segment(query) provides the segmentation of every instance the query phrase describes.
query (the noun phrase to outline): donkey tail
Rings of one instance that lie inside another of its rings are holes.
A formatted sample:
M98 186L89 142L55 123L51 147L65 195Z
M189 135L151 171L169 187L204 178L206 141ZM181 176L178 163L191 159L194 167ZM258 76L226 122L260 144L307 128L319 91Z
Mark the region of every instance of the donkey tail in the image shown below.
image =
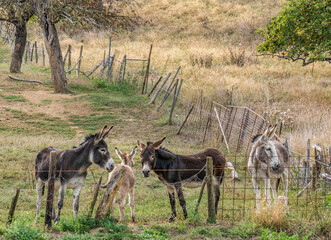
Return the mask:
M44 196L45 188L45 183L43 183L42 188L42 196Z

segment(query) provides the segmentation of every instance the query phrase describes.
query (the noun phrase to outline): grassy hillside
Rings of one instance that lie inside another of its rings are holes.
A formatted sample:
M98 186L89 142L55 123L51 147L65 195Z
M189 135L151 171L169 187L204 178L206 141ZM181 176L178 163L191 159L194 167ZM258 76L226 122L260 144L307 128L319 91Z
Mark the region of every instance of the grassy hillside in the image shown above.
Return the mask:
M175 129L163 125L163 116L156 113L148 103L148 99L140 95L129 85L118 86L111 84L98 88L95 81L89 82L83 79L76 79L76 83L71 83L70 88L74 93L63 95L54 93L51 84L40 85L33 83L14 82L8 79L8 62L0 61L0 133L2 137L0 141L1 148L0 157L0 237L7 239L172 239L194 239L221 238L234 239L283 237L290 236L295 239L310 235L316 238L322 235L328 236L330 229L328 225L329 219L324 217L307 225L306 218L299 216L294 207L289 219L280 211L275 208L270 216L266 211L264 217L256 218L251 210L254 205L254 196L250 181L233 182L227 170L224 182L221 188L223 210L219 210L217 217L217 224L206 224L207 212L207 204L206 193L203 197L198 214L193 215L200 189L184 189L189 217L185 222L180 206L177 200L178 216L175 223L168 223L170 212L168 195L163 185L154 174L148 179L142 177L138 151L135 161L134 171L136 176L135 199L136 223L130 222L128 205L126 211L127 226L108 219L98 222L91 218L86 218L87 210L91 201L95 185L100 176L107 180L107 172L95 166L90 167L80 198L80 210L78 219L72 219L72 190L68 189L66 192L61 222L50 231L43 231L45 201L43 201L41 219L39 223L34 222L36 208L35 203L36 199L34 173L34 159L39 150L50 145L63 149L69 148L80 143L85 134L98 131L104 124L115 125L107 142L116 164L120 162L113 150L115 146L124 151L130 151L136 144L137 139L154 141L165 135L169 136L163 144L173 151L183 154L192 154L203 147L190 144L180 136L175 136ZM14 221L11 225L6 226L7 214L16 187L21 189ZM47 68L39 68L36 74L36 66L24 65L25 75L48 81ZM246 158L228 156L228 161L233 161L241 178L247 179ZM0 51L9 58L9 51L1 44ZM246 203L231 200L234 198L243 199L245 194ZM115 206L115 218L119 217L119 210ZM305 209L303 200L297 207ZM322 207L331 201L322 196L325 200ZM313 218L317 213L313 212L308 215ZM247 191L242 193L244 185ZM102 199L102 190L98 202ZM296 194L296 189L291 194Z
M150 44L153 44L152 66L160 75L169 72L175 72L179 65L182 66L179 77L184 79L183 93L188 100L202 90L204 95L221 103L243 106L248 106L260 114L268 112L268 120L274 122L285 121L286 136L290 137L294 149L303 149L308 138L312 138L314 142L327 145L331 144L330 134L331 122L330 112L331 96L331 69L328 63L316 63L303 68L300 62L293 63L288 61L270 57L257 56L256 46L263 39L255 31L264 26L267 21L281 9L283 1L259 1L241 0L229 1L207 0L162 0L152 1L138 0L137 5L137 11L142 18L141 24L132 31L124 31L113 35L112 52L116 52L118 62L125 53L132 58L147 58ZM108 45L108 36L102 32L93 32L86 34L61 34L63 52L69 44L73 45L78 56L80 44L84 44L84 54L89 57L81 63L87 68L91 68L101 59ZM39 31L36 27L32 27L31 38L37 38Z

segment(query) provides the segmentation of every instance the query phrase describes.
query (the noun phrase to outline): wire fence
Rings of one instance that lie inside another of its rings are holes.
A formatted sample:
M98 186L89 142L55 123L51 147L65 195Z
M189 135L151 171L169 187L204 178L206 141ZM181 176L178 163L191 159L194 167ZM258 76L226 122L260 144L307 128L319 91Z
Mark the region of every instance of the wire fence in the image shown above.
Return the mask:
M298 167L289 169L295 174L288 176L289 183L288 192L288 207L280 199L277 204L272 197L271 206L276 206L278 209L267 207L263 185L261 185L262 201L262 212L272 218L272 211L276 211L276 214L281 214L283 208L288 219L296 219L300 218L312 220L321 220L329 217L331 213L331 179L323 177L326 173L330 178L330 157L313 156L313 159L319 159L317 164L321 166L315 175L312 164L308 171L309 173L309 182L314 181L314 183L309 185L304 185L305 179L302 173L307 170L305 164L306 158L300 155L292 156L292 161L298 163ZM234 180L231 173L227 170L223 178L223 182L220 186L220 195L217 219L224 220L238 221L252 217L256 214L256 199L252 182L252 177L247 167L247 155L233 154L226 156L226 160L232 164L238 174L238 178ZM138 205L153 194L153 201L168 203L164 185L159 180L154 177L146 179L141 176L140 169L134 169L136 177L136 209L147 207ZM34 188L35 183L33 177L33 171L12 171L11 174L15 173L20 176L21 181L12 182L12 186L16 186L21 188L20 202L16 211L23 214L27 211L31 211L34 207L36 194ZM86 211L89 207L95 188L98 179L103 173L100 171L89 173L87 180L90 184L85 184L81 193L80 199L81 211ZM194 212L196 202L198 198L200 189L186 189L185 187L184 192L186 199L189 214ZM7 210L9 206L9 202L4 200L5 196L14 192L14 187L0 188L1 194L0 218L4 220L7 216ZM70 197L66 196L63 212L71 212L72 205ZM284 183L281 183L278 194L280 196L284 196ZM187 171L200 173L201 169L182 169L179 171ZM170 214L170 204L168 210L162 209ZM182 181L182 184L187 184L187 179ZM136 219L144 218L138 214ZM206 195L202 204L206 204ZM170 169L167 171L177 171L177 169ZM5 170L1 170L0 173L3 175ZM158 214L156 209L152 214ZM202 209L200 214L206 214ZM160 211L160 215L166 214ZM193 182L197 179L191 178ZM178 207L178 214L180 211L180 207ZM43 210L45 206L43 201Z
M239 181L234 181L229 174L225 175L224 181L221 187L220 205L218 210L220 219L240 220L251 214L255 207L255 196L250 174L247 169L247 160L251 145L251 138L255 135L262 132L269 124L265 118L247 107L225 106L203 96L198 92L189 100L180 95L181 80L177 79L177 74L173 75L163 86L161 76L153 71L146 86L146 91L154 101L157 111L163 112L165 116L169 116L166 122L172 124L184 138L194 143L217 147L227 147L228 151L227 160L232 163L239 175ZM331 203L330 150L315 148L315 156L301 154L291 151L291 166L289 180L290 184L289 188L288 207L289 217L319 218L330 215ZM110 70L110 80L119 84L128 83L139 89L143 87L147 67L146 59L140 60L128 57L121 61L115 54L108 58L104 57L100 65L99 73L91 70L83 71L86 77L89 73L98 75L98 77L103 77L107 71L107 67L113 62L113 66ZM27 182L22 184L24 196L30 203L34 201L31 197L35 185L33 171L24 170L15 172L11 171L0 170L3 179L9 178L14 172ZM33 48L27 48L25 55L25 63L32 62L34 48L34 56L45 56L45 60L41 62L47 64L47 53L43 54L42 44L35 43ZM90 199L95 185L91 185L82 192L81 199ZM69 62L70 58L67 54L68 71L79 62L81 56L76 55L74 64ZM9 43L13 35L2 34L2 39ZM8 194L12 187L0 189L3 195ZM93 174L90 181L96 183L96 178ZM88 201L81 200L84 209ZM8 202L0 208L8 207ZM167 195L158 195L157 197L164 197ZM21 186L20 183L12 185ZM1 211L0 215L6 212ZM137 175L139 170L135 170ZM72 71L76 70L75 66ZM70 205L69 201L65 201Z

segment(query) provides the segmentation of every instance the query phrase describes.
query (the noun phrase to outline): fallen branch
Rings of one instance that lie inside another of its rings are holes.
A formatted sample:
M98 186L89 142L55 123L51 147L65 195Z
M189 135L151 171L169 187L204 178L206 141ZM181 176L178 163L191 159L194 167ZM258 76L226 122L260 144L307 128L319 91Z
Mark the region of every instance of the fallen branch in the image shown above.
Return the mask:
M83 57L80 57L72 68L66 71L66 73L70 72L75 69L76 70L77 70L76 67L78 63L82 58Z
M310 181L296 196L297 198L301 196L303 192L309 189L312 184L312 181Z
M19 78L9 75L8 76L9 78L16 81L17 81L32 82L41 84L45 84L46 83L41 81L35 80L30 80Z

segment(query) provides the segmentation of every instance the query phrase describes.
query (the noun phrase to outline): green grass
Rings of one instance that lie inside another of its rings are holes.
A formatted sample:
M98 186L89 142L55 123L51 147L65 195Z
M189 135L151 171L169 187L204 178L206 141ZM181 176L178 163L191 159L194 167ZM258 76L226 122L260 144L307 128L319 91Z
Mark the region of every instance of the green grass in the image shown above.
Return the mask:
M4 99L8 102L26 102L27 100L23 97L15 95L6 95L0 94L0 97Z
M75 131L70 127L69 123L60 119L61 118L47 116L41 113L29 113L14 109L6 108L5 110L11 114L13 118L19 120L21 123L21 125L27 125L28 129L24 127L16 127L0 126L0 133L2 129L2 131L6 132L11 131L15 133L22 133L22 134L35 136L45 134L51 134L58 135L66 137L72 137L75 135Z
M10 51L9 47L6 47L8 46L4 44L2 40L0 40L0 63L2 63L6 62L10 55Z
M70 116L70 120L74 125L79 127L82 129L84 129L85 133L89 133L98 131L100 127L101 126L105 124L113 125L119 122L119 119L113 115L107 114L91 114L87 116L74 115Z

